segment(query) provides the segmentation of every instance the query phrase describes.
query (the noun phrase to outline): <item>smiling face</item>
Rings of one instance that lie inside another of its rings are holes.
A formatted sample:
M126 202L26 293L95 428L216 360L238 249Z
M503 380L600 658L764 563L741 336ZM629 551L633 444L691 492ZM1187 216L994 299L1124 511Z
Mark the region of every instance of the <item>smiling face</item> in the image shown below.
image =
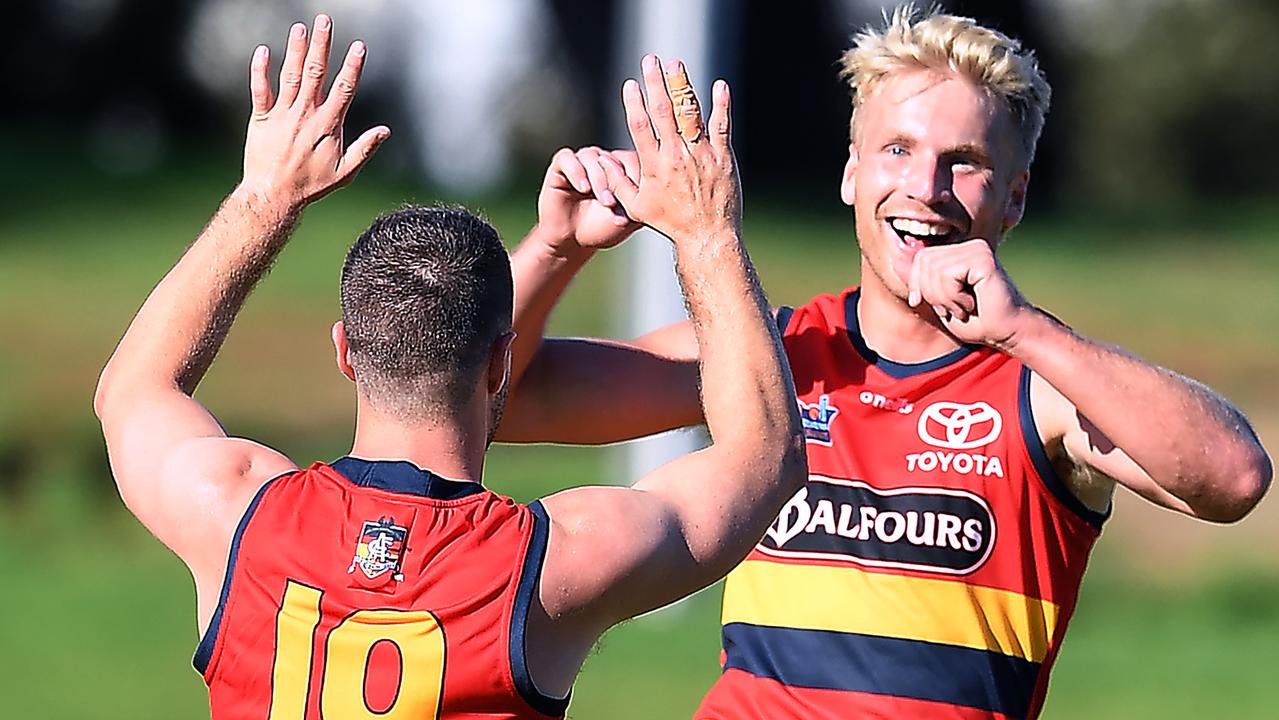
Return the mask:
M963 77L921 70L887 77L857 110L857 126L841 188L842 199L855 209L857 238L862 252L862 284L878 283L904 301L914 254L924 247L981 238L993 246L1021 219L1028 176L1020 156L1015 126L999 103Z

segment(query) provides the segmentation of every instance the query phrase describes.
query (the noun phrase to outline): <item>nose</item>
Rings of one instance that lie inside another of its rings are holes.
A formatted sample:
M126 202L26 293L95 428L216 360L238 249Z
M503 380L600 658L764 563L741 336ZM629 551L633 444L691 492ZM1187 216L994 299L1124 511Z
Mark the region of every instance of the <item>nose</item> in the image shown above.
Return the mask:
M953 175L948 164L941 162L936 155L921 152L914 154L904 171L903 183L905 191L909 197L930 206L946 203L953 198Z

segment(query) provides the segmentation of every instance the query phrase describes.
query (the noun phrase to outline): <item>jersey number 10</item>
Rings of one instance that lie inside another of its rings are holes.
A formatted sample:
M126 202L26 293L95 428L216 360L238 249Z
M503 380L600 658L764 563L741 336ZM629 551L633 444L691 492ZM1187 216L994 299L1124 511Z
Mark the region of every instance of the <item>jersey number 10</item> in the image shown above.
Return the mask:
M269 720L300 720L305 717L314 662L320 661L319 714L326 718L379 718L383 720L438 717L444 673L445 639L437 618L429 611L361 610L348 615L322 637L315 652L315 635L321 619L322 590L289 580L276 621L276 648L272 672L273 688ZM370 664L377 646L388 642L399 655L399 675L387 707L371 708L368 693Z

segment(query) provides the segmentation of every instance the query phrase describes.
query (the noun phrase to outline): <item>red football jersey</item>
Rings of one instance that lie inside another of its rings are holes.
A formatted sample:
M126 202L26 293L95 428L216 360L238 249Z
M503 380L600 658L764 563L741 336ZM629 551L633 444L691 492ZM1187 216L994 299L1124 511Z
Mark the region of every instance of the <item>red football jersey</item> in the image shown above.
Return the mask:
M219 605L193 660L208 685L213 719L309 720L365 717L462 720L561 717L568 701L539 694L528 675L524 655L524 621L536 588L548 534L548 519L538 502L527 507L468 482L450 481L401 461L369 461L346 457L329 465L319 463L268 481L251 503L235 534Z
M1086 509L1054 473L1038 435L1029 402L1029 370L1010 356L982 346L965 346L931 362L902 365L879 357L862 341L857 316L855 288L778 315L795 380L807 445L811 481L788 502L751 554L727 579L723 605L724 673L702 703L697 718L939 718L956 720L1034 718L1042 706L1050 670L1073 610L1087 559L1106 516Z

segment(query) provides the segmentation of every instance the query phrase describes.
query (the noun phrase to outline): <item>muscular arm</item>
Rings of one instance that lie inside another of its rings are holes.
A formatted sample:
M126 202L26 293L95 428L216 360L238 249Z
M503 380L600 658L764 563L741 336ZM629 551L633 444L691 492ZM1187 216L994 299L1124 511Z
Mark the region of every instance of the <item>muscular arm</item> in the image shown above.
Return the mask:
M1271 461L1242 411L1202 384L1143 361L1115 347L1104 345L1079 335L1039 312L1034 314L1009 350L1037 374L1031 386L1032 406L1048 451L1080 499L1096 509L1104 509L1113 480L1157 504L1209 521L1234 522L1246 515L1264 495L1272 475Z
M148 529L184 559L200 566L215 561L217 551L201 552L208 544L200 519L215 512L210 525L224 529L235 524L235 508L253 480L289 469L293 464L282 455L255 443L228 440L217 420L191 396L216 355L242 303L284 243L296 220L296 215L238 188L226 199L200 236L147 298L101 375L95 399L116 481L124 502ZM218 482L205 485L208 473L216 473ZM185 462L192 455L199 455L200 465Z
M354 43L327 99L320 97L326 72L331 24L326 16L319 16L309 46L305 25L295 25L291 32L277 101L267 80L268 55L265 46L255 51L251 71L253 110L246 141L244 176L240 185L227 197L201 234L145 301L101 375L93 405L102 425L113 472L122 498L142 523L186 562L196 579L202 627L207 621L220 585L231 534L250 498L264 480L295 467L287 457L258 443L228 437L214 416L191 396L215 357L243 303L288 239L304 206L349 181L386 136L386 128L371 129L344 151L341 127L363 64L363 44Z
M628 342L586 338L544 338L509 401L498 439L508 442L553 442L577 444L601 444L627 440L704 422L698 396L697 342L691 322L683 321Z
M561 442L579 444L599 444L635 438L703 421L697 397L697 346L691 324L683 322L628 342L577 338L544 338L547 316L577 273L598 250L617 245L637 228L609 188L601 159L605 154L622 164L629 179L637 179L638 161L634 152L601 150L592 146L575 152L561 149L551 160L538 199L538 222L512 254L512 269L515 282L514 326L516 335L512 356L511 395L496 439L507 442Z
M1023 361L1033 372L1031 400L1038 431L1054 463L1080 500L1096 510L1105 510L1116 482L1163 506L1209 521L1234 522L1249 512L1266 492L1273 474L1270 459L1242 412L1206 386L1142 361L1116 347L1104 345L1078 335L1025 300L995 258L990 243L977 239L953 245L926 248L915 255L910 278L911 303L934 307L944 327L958 339L997 347Z
M609 188L600 157L609 153L623 163L631 180L637 176L638 160L633 152L617 151L607 153L596 147L587 147L575 152L566 148L556 152L546 172L538 197L538 221L510 257L515 288L513 323L516 338L512 350L511 387L518 385L530 360L541 343L548 315L576 274L597 251L615 246L640 227L626 214Z
M701 351L702 405L713 443L708 448L676 460L642 478L633 488L584 488L562 492L543 500L553 525L539 590L545 622L554 624L569 638L537 659L552 663L578 662L601 631L615 622L674 600L721 577L748 552L782 504L807 477L793 385L769 311L739 238L737 181L728 140L728 90L722 83L717 87L709 141L687 146L679 140L656 59L645 60L645 78L660 146L654 136L636 86L629 83L624 92L627 114L643 169L638 191L627 188L620 167L609 166L610 178L627 210L674 240L678 272Z

